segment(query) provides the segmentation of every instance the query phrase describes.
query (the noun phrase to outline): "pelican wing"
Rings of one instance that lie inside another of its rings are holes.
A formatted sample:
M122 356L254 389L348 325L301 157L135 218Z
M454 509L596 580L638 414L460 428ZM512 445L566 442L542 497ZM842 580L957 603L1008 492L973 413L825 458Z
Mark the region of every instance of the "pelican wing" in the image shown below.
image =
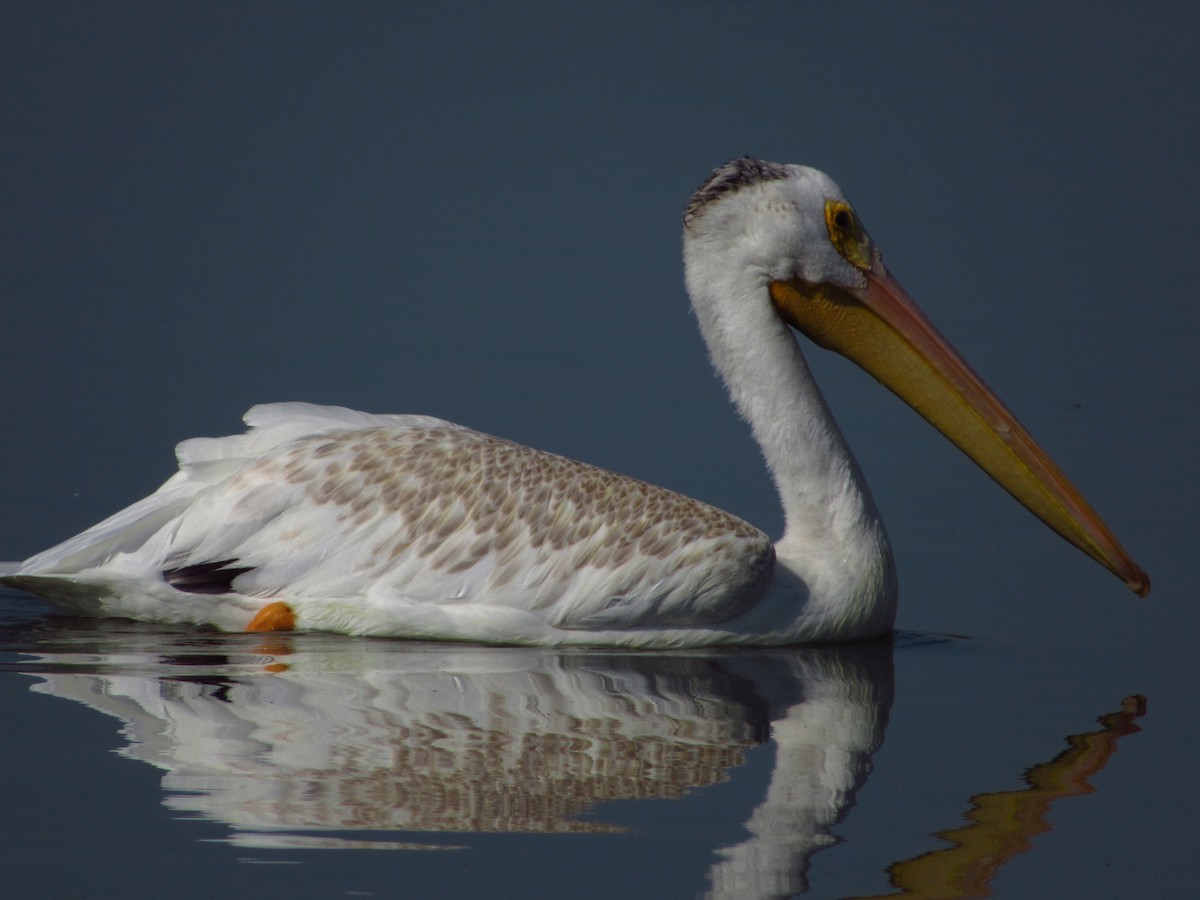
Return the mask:
M665 489L438 420L419 416L378 416L304 404L271 404L250 410L246 435L186 441L179 446L180 471L155 494L67 543L29 560L21 571L41 575L91 570L150 570L175 590L215 604L215 595L286 599L304 616L311 607L314 626L372 632L386 616L390 633L407 633L404 611L437 608L468 615L484 606L531 614L547 626L569 629L612 629L720 622L748 608L766 588L775 556L766 535L733 516Z

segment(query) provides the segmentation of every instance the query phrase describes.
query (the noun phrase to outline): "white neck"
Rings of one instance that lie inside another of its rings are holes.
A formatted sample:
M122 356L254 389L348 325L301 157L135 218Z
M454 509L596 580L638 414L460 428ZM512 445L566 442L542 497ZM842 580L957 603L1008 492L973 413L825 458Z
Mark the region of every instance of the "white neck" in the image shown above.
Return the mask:
M895 577L890 546L867 485L814 380L791 330L778 316L769 298L766 275L711 254L711 244L704 253L686 253L687 282L701 329L715 365L727 385L736 408L750 424L775 481L785 515L785 533L776 545L777 560L801 579L813 606L828 607L826 614L845 615L850 604L858 615L890 616L895 603Z

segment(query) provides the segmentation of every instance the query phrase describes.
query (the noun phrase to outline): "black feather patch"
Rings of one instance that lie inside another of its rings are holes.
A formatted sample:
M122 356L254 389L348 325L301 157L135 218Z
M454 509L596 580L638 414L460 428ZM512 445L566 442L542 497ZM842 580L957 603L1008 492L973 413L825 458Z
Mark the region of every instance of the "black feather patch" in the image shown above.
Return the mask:
M732 160L713 170L705 181L694 193L685 211L684 218L685 224L689 223L704 210L707 205L726 194L744 187L768 181L786 179L790 173L785 166L748 157L743 157Z
M240 575L253 570L254 566L238 566L236 558L163 569L162 575L168 584L180 591L197 594L215 594L235 593L231 582Z

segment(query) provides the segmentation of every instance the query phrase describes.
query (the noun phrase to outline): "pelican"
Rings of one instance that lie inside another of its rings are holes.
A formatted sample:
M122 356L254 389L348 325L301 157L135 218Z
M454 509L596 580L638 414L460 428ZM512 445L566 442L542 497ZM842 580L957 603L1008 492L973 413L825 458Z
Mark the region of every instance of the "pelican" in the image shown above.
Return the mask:
M1144 597L1150 581L1057 466L934 327L889 273L879 251L837 184L816 169L741 158L715 169L693 195L682 218L686 287L713 362L761 448L786 514L779 541L726 512L658 487L427 416L371 414L292 402L257 406L246 413L244 435L186 440L177 447L179 471L153 494L65 542L19 564L0 581L81 613L254 631L301 629L409 638L494 643L670 648L728 644L771 645L862 639L892 630L898 589L892 550L869 489L802 357L793 329L854 361L908 403L1041 520Z

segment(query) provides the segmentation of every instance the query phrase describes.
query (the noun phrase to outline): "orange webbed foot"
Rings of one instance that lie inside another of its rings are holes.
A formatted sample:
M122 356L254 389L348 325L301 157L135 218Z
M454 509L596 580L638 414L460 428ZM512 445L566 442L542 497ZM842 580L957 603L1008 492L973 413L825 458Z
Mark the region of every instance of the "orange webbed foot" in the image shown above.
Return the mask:
M291 631L295 629L296 620L294 612L289 605L281 601L276 601L268 604L258 611L245 628L245 632L266 632Z

